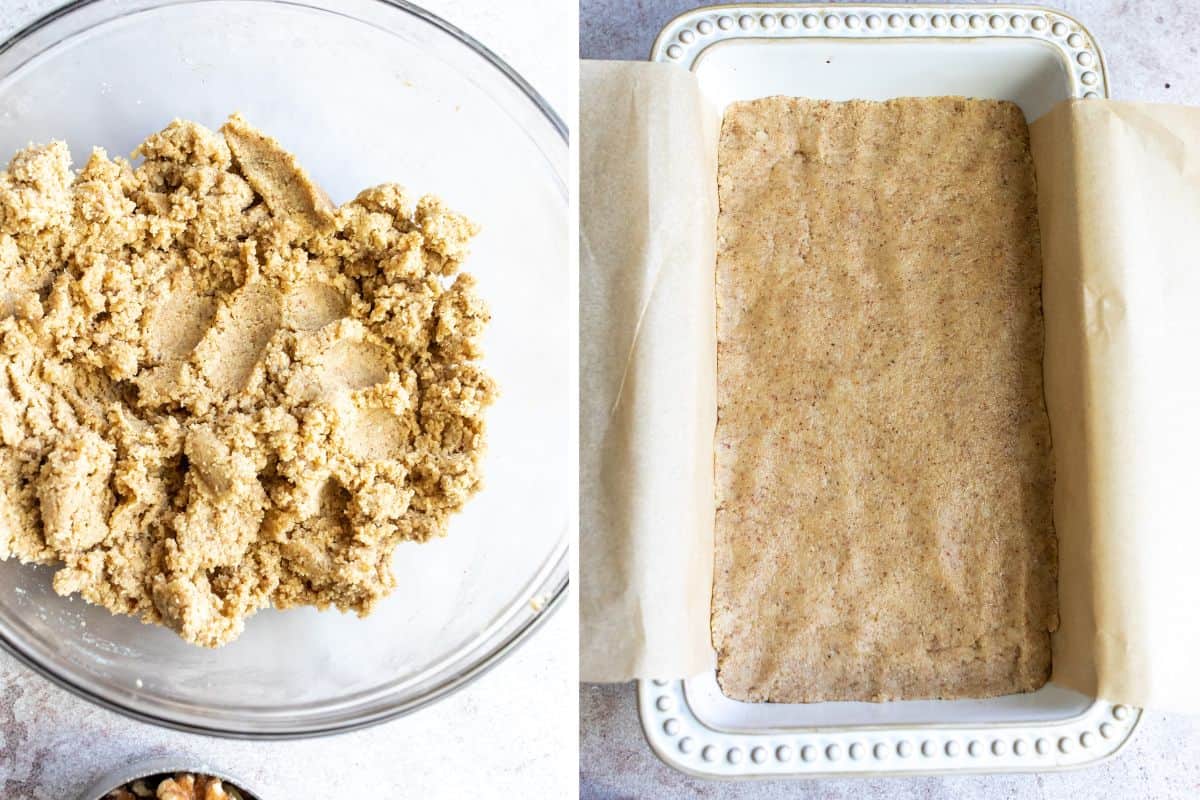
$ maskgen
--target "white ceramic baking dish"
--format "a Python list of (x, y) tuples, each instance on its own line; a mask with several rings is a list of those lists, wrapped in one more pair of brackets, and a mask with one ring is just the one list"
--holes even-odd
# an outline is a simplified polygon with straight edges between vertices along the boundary
[[(1077, 21), (1057, 11), (1025, 6), (919, 5), (819, 5), (773, 4), (713, 6), (685, 13), (668, 23), (655, 41), (650, 60), (677, 64), (695, 73), (706, 96), (721, 110), (732, 101), (779, 94), (839, 100), (944, 95), (1013, 100), (1032, 121), (1063, 99), (1107, 97), (1108, 85), (1103, 59), (1090, 33)], [(1089, 697), (1051, 684), (1036, 692), (986, 700), (883, 703), (749, 704), (728, 699), (719, 690), (713, 672), (686, 680), (640, 682), (638, 691), (641, 720), (651, 747), (664, 762), (689, 774), (718, 778), (1041, 771), (1083, 766), (1113, 755), (1128, 740), (1140, 717), (1140, 710)]]

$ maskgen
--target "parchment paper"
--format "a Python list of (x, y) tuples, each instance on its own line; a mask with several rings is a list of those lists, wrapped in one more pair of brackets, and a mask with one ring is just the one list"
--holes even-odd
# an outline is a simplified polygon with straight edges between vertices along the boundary
[(709, 638), (714, 509), (712, 441), (716, 410), (714, 293), (717, 112), (705, 106), (692, 74), (667, 64), (587, 61), (581, 67), (580, 306), (581, 678), (587, 682), (696, 674), (715, 665)]
[(1038, 182), (1040, 223), (1043, 235), (1046, 393), (1056, 457), (1055, 519), (1060, 549), (1060, 630), (1053, 640), (1053, 681), (1114, 701), (1177, 711), (1200, 711), (1200, 684), (1192, 674), (1200, 660), (1199, 590), (1200, 547), (1195, 500), (1200, 493), (1200, 193), (1200, 109), (1092, 100), (1062, 103), (1030, 127)]
[[(1055, 521), (1059, 544), (1060, 629), (1053, 638), (1053, 682), (1116, 702), (1181, 711), (1200, 711), (1200, 683), (1189, 674), (1200, 659), (1199, 593), (1200, 541), (1194, 497), (1200, 496), (1200, 146), (1200, 109), (1091, 100), (1062, 103), (1031, 126), (1044, 259), (1045, 383), (1056, 460)], [(713, 667), (708, 618), (712, 569), (712, 443), (715, 373), (712, 315), (715, 226), (715, 155), (719, 110), (707, 108), (692, 74), (665, 64), (584, 64), (581, 103), (581, 398), (581, 664), (583, 680), (618, 681), (636, 677), (686, 677)]]

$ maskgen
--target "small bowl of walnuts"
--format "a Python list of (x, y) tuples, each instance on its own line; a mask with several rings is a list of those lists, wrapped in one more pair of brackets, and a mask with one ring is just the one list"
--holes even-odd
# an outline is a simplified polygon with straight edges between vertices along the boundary
[(248, 789), (242, 781), (224, 772), (196, 762), (182, 759), (158, 759), (128, 766), (110, 772), (95, 781), (80, 795), (79, 800), (262, 800), (260, 795)]

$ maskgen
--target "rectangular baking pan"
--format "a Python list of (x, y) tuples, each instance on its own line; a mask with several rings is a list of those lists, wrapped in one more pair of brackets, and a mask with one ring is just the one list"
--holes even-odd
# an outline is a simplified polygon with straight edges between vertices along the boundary
[[(959, 5), (840, 5), (774, 4), (712, 6), (685, 13), (666, 24), (652, 48), (651, 59), (694, 71), (706, 97), (720, 109), (735, 101), (778, 94), (837, 100), (947, 95), (1013, 100), (1031, 122), (1064, 99), (1107, 97), (1108, 83), (1103, 58), (1090, 33), (1074, 19), (1057, 11), (1027, 6)], [(650, 746), (665, 763), (689, 774), (713, 778), (922, 774), (1055, 770), (1088, 765), (1113, 755), (1127, 742), (1142, 714), (1139, 709), (1113, 704), (1050, 684), (1037, 692), (985, 700), (913, 701), (882, 703), (751, 704), (730, 700), (720, 692), (713, 672), (686, 680), (639, 682), (639, 714)]]

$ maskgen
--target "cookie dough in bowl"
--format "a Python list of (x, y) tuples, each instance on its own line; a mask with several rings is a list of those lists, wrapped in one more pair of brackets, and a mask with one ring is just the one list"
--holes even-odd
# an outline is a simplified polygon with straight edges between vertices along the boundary
[[(359, 727), (412, 711), (467, 684), (525, 641), (550, 616), (566, 586), (571, 483), (573, 312), (567, 134), (559, 119), (508, 67), (457, 31), (423, 12), (370, 0), (295, 4), (94, 0), (23, 32), (0, 56), (0, 102), (12, 115), (0, 115), (0, 167), (29, 144), (64, 140), (81, 171), (94, 145), (125, 156), (175, 118), (198, 122), (219, 137), (231, 111), (279, 141), (336, 207), (353, 205), (365, 188), (396, 181), (408, 190), (413, 224), (423, 195), (442, 197), (444, 211), (478, 224), (458, 272), (437, 280), (448, 291), (462, 271), (470, 273), (491, 317), (473, 339), (484, 356), (474, 362), (500, 388), (485, 411), (486, 440), (472, 469), (483, 478), (460, 509), (428, 521), (447, 534), (420, 540), (371, 531), (394, 556), (377, 555), (395, 580), (360, 617), (355, 597), (328, 595), (334, 584), (308, 586), (313, 576), (338, 570), (364, 601), (373, 594), (370, 553), (357, 535), (343, 543), (364, 557), (343, 567), (323, 562), (322, 531), (293, 529), (287, 536), (296, 590), (331, 597), (331, 607), (285, 606), (280, 595), (246, 618), (242, 633), (219, 647), (197, 646), (169, 629), (55, 590), (59, 565), (0, 560), (0, 647), (73, 692), (141, 719), (206, 733), (252, 737), (308, 736)], [(344, 399), (379, 389), (362, 385), (378, 376), (372, 345), (383, 321), (367, 319), (360, 344), (341, 326), (356, 320), (351, 293), (326, 291), (329, 281), (310, 281), (275, 298), (281, 329), (299, 342), (292, 385), (278, 380), (269, 356), (246, 377), (248, 388), (286, 392), (315, 384), (320, 396), (299, 404), (327, 403), (340, 426), (386, 400), (380, 395), (362, 407)], [(302, 218), (320, 216), (320, 195), (283, 180), (281, 201)], [(306, 496), (318, 505), (393, 501), (337, 479), (342, 491)], [(342, 452), (322, 443), (321, 452), (296, 455), (342, 472)], [(240, 350), (222, 341), (215, 364), (243, 370)], [(276, 511), (271, 469), (254, 464), (253, 473)], [(456, 493), (446, 462), (438, 483), (439, 503)], [(164, 388), (198, 402), (196, 393), (167, 379)], [(351, 439), (387, 449), (387, 430), (383, 434)], [(373, 227), (363, 225), (355, 235), (372, 247)], [(387, 463), (390, 454), (359, 453), (366, 462)], [(195, 369), (196, 387), (221, 376)], [(246, 162), (229, 148), (234, 172)], [(217, 429), (216, 441), (241, 443)], [(294, 511), (320, 518), (309, 505)], [(387, 413), (367, 421), (386, 425)]]
[(288, 152), (235, 113), (218, 132), (178, 119), (139, 145), (137, 167), (96, 150), (77, 174), (65, 143), (32, 146), (18, 153), (0, 177), (0, 262), (4, 305), (0, 312), (0, 358), (6, 366), (0, 385), (0, 556), (62, 565), (54, 578), (54, 590), (168, 627), (190, 642), (216, 647), (238, 636), (247, 616), (264, 606), (329, 605), (366, 614), (395, 583), (390, 561), (397, 542), (437, 537), (479, 485), (485, 411), (496, 390), (481, 366), (478, 340), (489, 317), (469, 274), (459, 270), (477, 226), (429, 195), (415, 200), (394, 183), (367, 189), (337, 209)]

